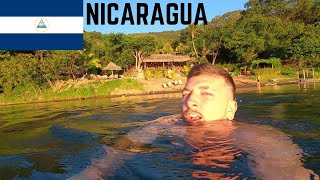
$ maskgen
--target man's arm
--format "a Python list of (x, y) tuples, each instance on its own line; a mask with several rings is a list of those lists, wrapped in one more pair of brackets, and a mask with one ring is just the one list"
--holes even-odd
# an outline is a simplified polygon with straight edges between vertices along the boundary
[(287, 134), (273, 128), (264, 126), (247, 125), (243, 125), (237, 131), (236, 137), (239, 143), (239, 148), (248, 153), (248, 157), (250, 161), (250, 165), (253, 171), (259, 178), (266, 179), (310, 179), (310, 176), (314, 176), (316, 180), (320, 178), (312, 171), (303, 167), (303, 165), (301, 161), (303, 152), (297, 144), (294, 144)]
[(174, 115), (170, 116), (161, 117), (155, 120), (149, 122), (145, 125), (135, 130), (131, 131), (126, 135), (117, 139), (111, 147), (105, 145), (106, 155), (99, 159), (92, 160), (91, 164), (85, 168), (82, 172), (70, 178), (75, 180), (82, 179), (103, 179), (107, 176), (113, 176), (116, 169), (123, 165), (124, 161), (128, 158), (132, 156), (137, 152), (145, 151), (143, 147), (146, 144), (150, 144), (157, 138), (160, 133), (164, 133), (169, 130), (170, 127), (178, 121), (181, 115)]

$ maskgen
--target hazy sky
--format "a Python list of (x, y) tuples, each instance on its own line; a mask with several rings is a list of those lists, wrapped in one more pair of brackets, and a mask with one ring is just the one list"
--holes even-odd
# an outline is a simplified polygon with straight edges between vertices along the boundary
[[(222, 15), (225, 13), (236, 10), (244, 9), (244, 5), (248, 0), (196, 0), (192, 1), (182, 0), (166, 0), (156, 1), (148, 0), (150, 1), (140, 0), (129, 1), (119, 0), (110, 1), (104, 0), (84, 0), (84, 29), (87, 31), (96, 31), (104, 33), (124, 33), (128, 34), (132, 33), (149, 32), (157, 32), (173, 30), (177, 30), (185, 28), (185, 25), (180, 24), (176, 25), (167, 25), (165, 20), (166, 12), (166, 5), (169, 3), (177, 3), (179, 7), (178, 13), (180, 17), (180, 3), (185, 3), (185, 7), (187, 7), (187, 3), (192, 3), (192, 16), (194, 21), (195, 12), (197, 8), (197, 3), (203, 3), (205, 7), (205, 11), (208, 22), (212, 20), (215, 16)], [(150, 21), (154, 5), (154, 3), (160, 3), (163, 16), (164, 16), (165, 25), (160, 25), (158, 22), (154, 25), (130, 25), (129, 22), (122, 26), (120, 23), (117, 25), (108, 25), (106, 22), (106, 25), (95, 25), (92, 23), (91, 25), (87, 25), (86, 21), (87, 9), (87, 3), (91, 3), (92, 7), (96, 3), (106, 3), (106, 7), (108, 3), (117, 3), (119, 6), (118, 14), (115, 10), (111, 17), (118, 17), (120, 22), (123, 13), (124, 3), (131, 3), (134, 19), (136, 15), (136, 3), (147, 3), (149, 12), (148, 23), (150, 24)]]

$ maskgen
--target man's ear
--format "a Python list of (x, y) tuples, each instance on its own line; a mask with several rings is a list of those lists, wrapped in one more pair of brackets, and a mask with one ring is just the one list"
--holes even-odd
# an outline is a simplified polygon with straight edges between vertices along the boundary
[(227, 119), (229, 120), (233, 120), (234, 118), (234, 116), (237, 110), (237, 102), (234, 100), (233, 100), (229, 102), (227, 109)]

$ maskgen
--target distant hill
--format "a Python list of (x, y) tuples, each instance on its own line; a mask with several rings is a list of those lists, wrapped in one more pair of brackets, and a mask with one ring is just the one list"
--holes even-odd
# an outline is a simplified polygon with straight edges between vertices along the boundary
[(162, 41), (168, 42), (172, 42), (178, 39), (179, 37), (180, 31), (182, 30), (178, 30), (176, 31), (169, 31), (157, 32), (141, 33), (132, 34), (130, 35), (139, 36), (152, 35), (156, 37), (158, 39)]

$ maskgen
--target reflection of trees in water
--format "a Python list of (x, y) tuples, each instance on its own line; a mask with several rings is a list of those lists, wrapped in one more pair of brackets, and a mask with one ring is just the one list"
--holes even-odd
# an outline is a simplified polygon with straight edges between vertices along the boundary
[(64, 174), (66, 171), (63, 166), (60, 165), (59, 161), (62, 155), (62, 154), (58, 155), (44, 153), (42, 154), (36, 154), (30, 155), (25, 158), (19, 158), (8, 161), (8, 165), (0, 166), (0, 171), (1, 179), (27, 178), (27, 179), (32, 177), (33, 173), (37, 172), (46, 173)]
[(318, 112), (320, 108), (320, 95), (318, 92), (318, 83), (302, 83), (288, 86), (281, 86), (280, 90), (276, 93), (268, 91), (262, 89), (263, 94), (247, 94), (239, 104), (239, 108), (238, 119), (252, 123), (269, 125), (280, 129), (291, 136), (294, 141), (301, 147), (303, 151), (308, 153), (308, 157), (307, 155), (302, 156), (305, 166), (313, 170), (317, 173), (319, 173), (318, 165), (320, 161), (317, 160), (320, 144), (315, 140), (320, 139), (319, 125), (320, 117)]
[(304, 93), (311, 92), (315, 90), (317, 90), (317, 83), (299, 83), (298, 85), (299, 91), (300, 93)]

